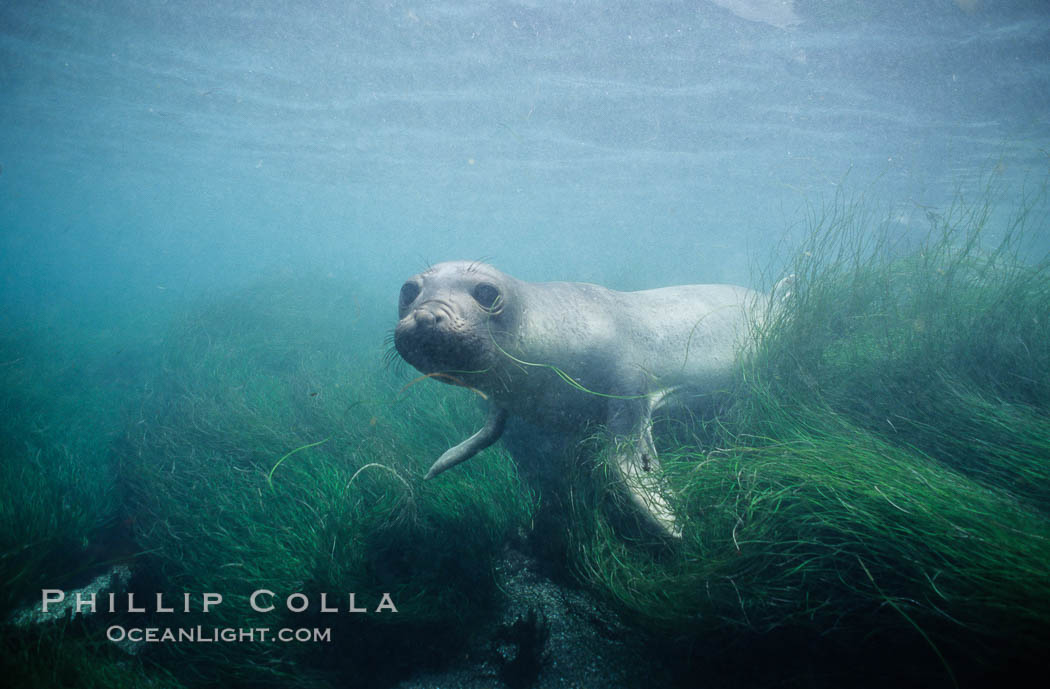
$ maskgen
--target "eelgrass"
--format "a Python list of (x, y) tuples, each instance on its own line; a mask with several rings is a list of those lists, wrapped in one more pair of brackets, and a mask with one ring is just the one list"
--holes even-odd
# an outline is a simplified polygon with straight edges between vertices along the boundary
[[(164, 368), (119, 449), (128, 520), (134, 523), (137, 542), (149, 555), (139, 564), (149, 590), (223, 593), (224, 605), (208, 614), (178, 615), (164, 624), (275, 628), (308, 626), (333, 629), (331, 643), (272, 646), (264, 644), (169, 645), (163, 652), (188, 661), (176, 664), (208, 681), (323, 685), (332, 680), (317, 669), (331, 665), (371, 675), (396, 668), (392, 654), (414, 661), (462, 636), (496, 590), (490, 566), (505, 540), (529, 522), (533, 500), (508, 457), (495, 451), (444, 481), (421, 481), (431, 461), (481, 420), (480, 410), (468, 396), (449, 395), (434, 382), (400, 390), (398, 381), (377, 366), (382, 346), (371, 331), (357, 332), (345, 313), (339, 292), (265, 284), (236, 298), (201, 308), (170, 331)], [(247, 603), (248, 595), (259, 588), (275, 592), (276, 611), (256, 614)], [(285, 596), (303, 592), (311, 598), (310, 610), (296, 615), (284, 609)], [(398, 612), (374, 612), (387, 593)], [(367, 614), (348, 613), (350, 591)], [(320, 593), (339, 613), (319, 613)]]
[[(1007, 228), (988, 228), (990, 199), (974, 207), (955, 207), (932, 224), (926, 239), (907, 255), (894, 254), (890, 240), (857, 224), (857, 208), (839, 200), (815, 223), (814, 235), (789, 269), (795, 276), (791, 298), (759, 329), (763, 342), (746, 374), (755, 389), (767, 389), (787, 406), (790, 397), (802, 404), (815, 399), (890, 441), (922, 450), (989, 485), (1012, 488), (1020, 497), (1047, 508), (1050, 503), (1050, 463), (1045, 461), (1050, 400), (1050, 320), (1045, 315), (1050, 304), (1050, 257), (1027, 258), (1021, 255), (1029, 218), (1027, 200)], [(999, 238), (989, 246), (993, 231)], [(758, 413), (769, 414), (768, 404)]]
[(0, 674), (4, 679), (5, 686), (39, 689), (136, 689), (146, 686), (158, 689), (178, 689), (183, 686), (166, 671), (137, 657), (130, 656), (94, 630), (86, 630), (83, 620), (59, 622), (31, 629), (5, 630), (10, 633), (0, 636)]
[(34, 321), (6, 328), (0, 338), (0, 578), (5, 582), (0, 598), (0, 673), (6, 686), (45, 687), (96, 687), (179, 686), (162, 672), (154, 673), (107, 641), (100, 630), (77, 622), (58, 621), (34, 626), (12, 617), (12, 612), (25, 606), (39, 607), (41, 588), (75, 589), (105, 571), (116, 562), (134, 553), (120, 522), (109, 445), (120, 429), (121, 412), (142, 371), (143, 352), (138, 341), (117, 330), (80, 330), (64, 319), (40, 313)]
[(36, 323), (13, 327), (0, 335), (0, 578), (4, 583), (0, 598), (0, 620), (5, 619), (15, 607), (31, 602), (43, 587), (71, 586), (113, 554), (97, 547), (100, 541), (110, 537), (117, 511), (107, 445), (119, 426), (120, 398), (115, 394), (113, 376), (105, 367), (106, 350), (88, 336), (42, 320)]
[(672, 634), (766, 633), (786, 629), (915, 640), (954, 682), (952, 667), (963, 660), (982, 672), (1003, 670), (1011, 660), (1037, 651), (1050, 642), (1050, 301), (1050, 260), (1025, 258), (1020, 251), (1027, 208), (990, 246), (987, 207), (949, 213), (912, 252), (901, 253), (864, 223), (862, 208), (836, 200), (813, 224), (813, 235), (788, 270), (795, 275), (790, 294), (755, 323), (759, 343), (741, 365), (738, 392), (718, 419), (671, 425), (657, 431), (665, 477), (674, 494), (683, 536), (680, 546), (656, 551), (627, 542), (600, 504), (617, 496), (600, 458), (576, 499), (573, 559), (577, 571), (647, 626)]
[[(796, 274), (791, 296), (756, 325), (761, 341), (740, 369), (739, 390), (717, 421), (676, 422), (655, 432), (683, 531), (681, 545), (644, 548), (627, 538), (602, 503), (621, 498), (599, 452), (568, 490), (569, 519), (546, 521), (570, 532), (574, 569), (664, 639), (706, 640), (792, 628), (858, 639), (902, 639), (950, 669), (964, 656), (986, 667), (1041, 650), (1050, 638), (1050, 486), (1048, 479), (1050, 380), (1050, 265), (1021, 255), (1022, 221), (990, 244), (987, 207), (958, 208), (932, 226), (927, 240), (908, 253), (870, 232), (858, 207), (837, 203), (814, 221), (814, 235), (788, 271)], [(353, 297), (339, 289), (272, 283), (195, 311), (171, 329), (159, 373), (130, 412), (117, 450), (124, 512), (145, 555), (136, 560), (137, 590), (145, 594), (220, 591), (227, 600), (217, 611), (152, 619), (167, 625), (333, 627), (334, 643), (277, 647), (254, 644), (164, 644), (146, 652), (188, 682), (331, 686), (357, 670), (389, 684), (393, 655), (415, 664), (427, 658), (422, 641), (454, 643), (495, 593), (488, 569), (505, 539), (531, 525), (534, 501), (508, 457), (496, 448), (436, 482), (421, 482), (432, 459), (474, 430), (482, 419), (468, 393), (427, 381), (406, 388), (377, 369), (378, 342), (355, 322)], [(75, 386), (56, 396), (73, 377), (61, 370), (44, 385), (16, 351), (4, 359), (3, 484), (5, 604), (48, 581), (61, 586), (71, 563), (105, 562), (86, 555), (96, 529), (114, 517), (104, 450), (110, 405)], [(139, 661), (109, 663), (113, 649), (90, 636), (59, 639), (54, 629), (11, 636), (4, 660), (35, 657), (25, 675), (59, 683), (79, 665), (93, 665), (79, 680), (89, 687), (93, 671), (131, 674), (111, 681), (134, 683)], [(259, 588), (309, 595), (315, 604), (306, 613), (253, 613), (244, 598)], [(344, 593), (371, 610), (388, 591), (400, 613), (350, 615)], [(322, 615), (315, 605), (322, 591), (341, 612)], [(65, 647), (76, 662), (48, 664)]]

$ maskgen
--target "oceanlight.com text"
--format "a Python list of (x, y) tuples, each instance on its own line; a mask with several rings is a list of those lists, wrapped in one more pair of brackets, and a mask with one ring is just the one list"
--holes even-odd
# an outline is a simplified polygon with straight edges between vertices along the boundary
[(261, 627), (257, 628), (212, 628), (199, 625), (192, 627), (126, 627), (114, 624), (107, 629), (107, 639), (113, 642), (152, 643), (220, 643), (224, 642), (255, 643), (277, 642), (282, 643), (326, 643), (331, 641), (331, 628), (286, 628), (274, 629)]

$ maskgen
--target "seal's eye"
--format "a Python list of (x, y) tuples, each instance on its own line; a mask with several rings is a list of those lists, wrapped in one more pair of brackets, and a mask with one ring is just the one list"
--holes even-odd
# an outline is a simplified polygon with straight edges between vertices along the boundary
[(488, 310), (494, 310), (499, 305), (501, 296), (499, 291), (494, 285), (487, 283), (480, 283), (472, 290), (472, 295), (477, 302), (483, 307)]
[(419, 294), (420, 290), (419, 286), (415, 282), (409, 281), (402, 286), (400, 293), (400, 304), (403, 306), (407, 306), (415, 300)]

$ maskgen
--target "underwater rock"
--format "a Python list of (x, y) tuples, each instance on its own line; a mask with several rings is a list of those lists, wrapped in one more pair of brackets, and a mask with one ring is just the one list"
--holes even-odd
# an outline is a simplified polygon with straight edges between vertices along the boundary
[[(74, 618), (80, 615), (89, 615), (93, 613), (82, 609), (87, 607), (87, 601), (95, 600), (102, 601), (108, 593), (120, 593), (126, 590), (131, 577), (131, 572), (127, 564), (117, 564), (106, 572), (97, 576), (85, 585), (79, 588), (65, 591), (61, 601), (48, 602), (47, 606), (37, 601), (14, 612), (9, 621), (17, 627), (26, 627), (60, 620), (67, 617)], [(85, 605), (78, 608), (77, 601), (84, 601)]]
[[(9, 622), (16, 628), (27, 628), (68, 619), (90, 616), (106, 609), (107, 599), (111, 595), (122, 594), (126, 591), (133, 574), (127, 564), (117, 564), (79, 588), (61, 591), (62, 597), (58, 600), (46, 590), (42, 590), (41, 599), (15, 611), (9, 618)], [(137, 655), (145, 646), (145, 641), (132, 641), (125, 638), (119, 641), (112, 641), (120, 650), (130, 655)], [(96, 603), (94, 610), (90, 608), (92, 600)]]
[(613, 610), (585, 591), (562, 584), (546, 576), (537, 561), (513, 549), (508, 549), (498, 566), (496, 574), (500, 589), (506, 594), (500, 615), (474, 633), (472, 641), (463, 656), (443, 671), (422, 673), (397, 685), (398, 689), (487, 689), (504, 686), (514, 689), (552, 689), (556, 687), (583, 689), (636, 686), (669, 686), (673, 685), (671, 673), (654, 660), (645, 636), (627, 626)]
[(512, 624), (501, 627), (496, 637), (495, 659), (499, 666), (499, 678), (512, 689), (526, 689), (534, 685), (549, 657), (547, 644), (550, 637), (550, 624), (546, 618), (538, 614), (534, 608), (530, 608), (526, 616), (517, 618)]

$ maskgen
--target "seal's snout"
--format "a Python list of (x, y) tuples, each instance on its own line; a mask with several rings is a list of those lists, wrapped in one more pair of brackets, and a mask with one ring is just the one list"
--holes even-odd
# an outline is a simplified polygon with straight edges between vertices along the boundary
[(458, 330), (457, 321), (449, 311), (448, 307), (438, 302), (426, 302), (412, 309), (401, 319), (395, 329), (394, 346), (403, 359), (424, 373), (428, 373), (460, 365), (465, 354), (463, 336)]
[(428, 328), (438, 326), (445, 320), (445, 316), (437, 309), (421, 307), (410, 314), (407, 318), (412, 318), (417, 326), (415, 327)]
[(466, 372), (478, 373), (489, 369), (495, 357), (491, 324), (498, 321), (506, 329), (508, 318), (503, 315), (506, 288), (498, 282), (501, 276), (493, 269), (480, 263), (450, 262), (436, 265), (409, 279), (402, 285), (398, 300), (399, 320), (394, 332), (394, 346), (401, 358), (423, 373), (454, 372), (461, 376)]
[(445, 308), (434, 302), (426, 302), (407, 313), (399, 322), (395, 331), (395, 339), (399, 334), (407, 336), (412, 335), (426, 337), (428, 332), (441, 330), (451, 323), (451, 319)]

